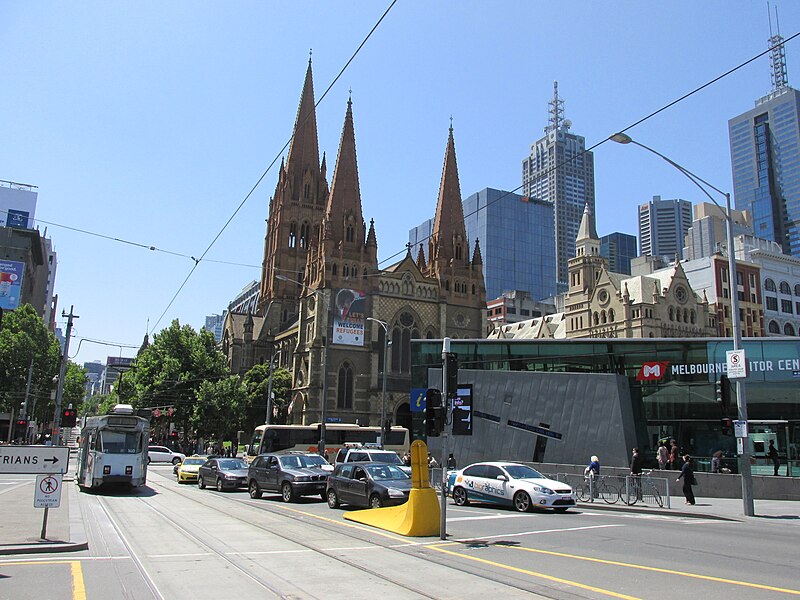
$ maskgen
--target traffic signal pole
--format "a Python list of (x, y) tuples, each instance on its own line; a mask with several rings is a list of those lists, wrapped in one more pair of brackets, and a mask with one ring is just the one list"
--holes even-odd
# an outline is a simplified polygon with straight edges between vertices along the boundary
[(440, 521), (440, 539), (446, 540), (447, 536), (446, 529), (447, 487), (447, 458), (449, 455), (449, 439), (452, 428), (451, 407), (450, 394), (456, 391), (448, 389), (448, 362), (447, 358), (450, 352), (450, 338), (446, 337), (443, 339), (442, 362), (442, 398), (444, 414), (444, 426), (442, 430), (442, 458), (441, 471), (442, 475), (441, 486)]
[(68, 319), (64, 349), (61, 361), (56, 398), (56, 402), (52, 434), (52, 445), (56, 446), (60, 445), (61, 439), (61, 411), (63, 391), (68, 359), (68, 353), (72, 327), (73, 327), (73, 320), (80, 317), (73, 314), (74, 306), (73, 304), (68, 315), (62, 310), (62, 317), (67, 317)]

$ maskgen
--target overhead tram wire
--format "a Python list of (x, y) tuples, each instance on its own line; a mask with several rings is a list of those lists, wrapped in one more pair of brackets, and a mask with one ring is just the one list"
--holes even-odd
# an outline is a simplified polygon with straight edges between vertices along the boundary
[[(275, 164), (292, 141), (294, 133), (283, 146), (270, 163), (210, 243), (199, 259), (195, 259), (195, 263), (162, 313), (150, 331), (151, 334), (160, 323), (195, 271), (197, 267), (217, 241)], [(393, 0), (368, 33), (342, 68), (314, 105), (316, 109), (358, 54), (398, 0)], [(305, 117), (308, 119), (310, 115)]]
[[(800, 36), (799, 31), (779, 43), (756, 55), (701, 85), (643, 117), (615, 133), (623, 133), (639, 125), (717, 82), (730, 75), (769, 53), (774, 49)], [(537, 178), (542, 179), (557, 169), (576, 160), (582, 156), (609, 141), (608, 136), (572, 157), (561, 162), (551, 167), (544, 173)], [(480, 207), (464, 216), (471, 216), (523, 188), (523, 184), (487, 203), (485, 207)], [(400, 250), (378, 263), (383, 264), (403, 254), (407, 250)], [(420, 244), (430, 239), (429, 236), (420, 240)]]

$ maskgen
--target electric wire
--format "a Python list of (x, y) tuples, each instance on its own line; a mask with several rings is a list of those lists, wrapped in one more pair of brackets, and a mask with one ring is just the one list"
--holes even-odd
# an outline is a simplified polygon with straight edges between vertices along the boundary
[[(292, 141), (294, 132), (276, 155), (216, 235), (206, 249), (196, 261), (168, 304), (150, 331), (151, 334), (160, 323), (194, 273), (197, 267), (214, 245), (275, 164)], [(316, 109), (358, 54), (396, 3), (398, 0), (393, 0), (390, 4), (327, 88), (314, 105)], [(307, 115), (306, 120), (311, 116)]]

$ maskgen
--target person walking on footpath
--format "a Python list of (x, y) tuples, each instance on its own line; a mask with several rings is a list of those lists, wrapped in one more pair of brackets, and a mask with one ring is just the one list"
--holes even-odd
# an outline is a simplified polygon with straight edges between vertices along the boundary
[(447, 461), (447, 469), (450, 470), (456, 470), (457, 468), (457, 464), (453, 453), (450, 453), (448, 458)]
[(585, 468), (584, 475), (585, 477), (589, 478), (590, 487), (592, 491), (592, 496), (596, 498), (598, 495), (597, 486), (599, 482), (600, 472), (600, 467), (599, 458), (595, 455), (591, 456), (589, 465)]
[(711, 473), (720, 473), (722, 468), (722, 461), (723, 451), (719, 450), (712, 455), (711, 466)]
[(633, 476), (633, 484), (635, 488), (637, 500), (642, 500), (642, 495), (641, 478), (643, 463), (643, 458), (639, 452), (638, 448), (633, 448), (631, 462), (631, 476)]
[(656, 454), (656, 458), (658, 463), (658, 469), (662, 470), (666, 469), (668, 461), (668, 450), (664, 441), (660, 441)]
[(672, 439), (671, 443), (671, 447), (668, 460), (670, 470), (678, 470), (680, 467), (679, 463), (679, 459), (680, 455), (678, 446), (676, 441)]
[(774, 440), (769, 440), (768, 457), (772, 461), (774, 468), (774, 476), (778, 476), (779, 472), (780, 460), (778, 452), (774, 445)]
[(683, 457), (684, 463), (681, 469), (681, 473), (676, 480), (678, 483), (683, 478), (683, 484), (682, 488), (685, 498), (685, 504), (690, 505), (695, 505), (695, 499), (692, 486), (696, 484), (691, 458), (688, 454)]

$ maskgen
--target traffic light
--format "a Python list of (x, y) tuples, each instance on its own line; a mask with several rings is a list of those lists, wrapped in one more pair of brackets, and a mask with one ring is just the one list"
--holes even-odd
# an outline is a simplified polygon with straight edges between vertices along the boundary
[(728, 418), (723, 418), (721, 421), (721, 433), (726, 436), (732, 435), (732, 430), (733, 426), (732, 419)]
[(458, 356), (454, 353), (448, 353), (446, 356), (447, 380), (447, 392), (448, 396), (452, 397), (456, 395), (458, 384)]
[(440, 390), (433, 388), (429, 388), (426, 392), (425, 430), (427, 437), (435, 437), (440, 435), (444, 427), (445, 413), (442, 404), (442, 394)]
[(77, 410), (72, 408), (66, 408), (62, 410), (61, 427), (75, 427), (77, 420)]
[(717, 382), (715, 386), (716, 400), (720, 405), (725, 414), (729, 408), (730, 404), (731, 387), (727, 376), (723, 374)]
[(389, 443), (389, 437), (391, 430), (392, 423), (390, 419), (386, 419), (382, 426), (382, 434), (383, 444), (385, 445)]
[(16, 434), (19, 437), (23, 437), (26, 435), (28, 426), (28, 420), (23, 418), (15, 420)]

